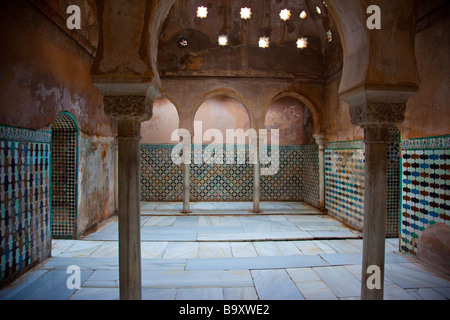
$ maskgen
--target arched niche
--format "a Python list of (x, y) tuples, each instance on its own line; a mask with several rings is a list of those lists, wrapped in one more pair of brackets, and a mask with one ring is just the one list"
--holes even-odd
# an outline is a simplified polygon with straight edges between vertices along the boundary
[(173, 144), (179, 142), (171, 140), (172, 133), (179, 128), (179, 115), (176, 106), (168, 98), (162, 97), (155, 100), (153, 104), (153, 115), (151, 119), (142, 123), (141, 128), (141, 144)]
[[(302, 101), (295, 97), (287, 95), (275, 99), (270, 105), (266, 114), (264, 128), (270, 130), (276, 129), (279, 130), (279, 145), (295, 145), (314, 144), (313, 134), (315, 129), (313, 115), (308, 107)], [(269, 133), (268, 138), (268, 142), (271, 142)]]
[(75, 239), (77, 236), (77, 228), (78, 212), (77, 208), (78, 196), (78, 133), (79, 129), (75, 119), (69, 112), (62, 112), (56, 118), (51, 128), (51, 221), (52, 237), (56, 239)]
[[(201, 102), (196, 110), (194, 118), (194, 134), (201, 133), (202, 137), (207, 130), (215, 129), (221, 131), (223, 138), (223, 143), (235, 143), (232, 141), (227, 141), (226, 130), (237, 130), (241, 129), (245, 132), (251, 128), (251, 122), (249, 114), (245, 106), (237, 99), (228, 95), (220, 94), (219, 95), (211, 96), (205, 99)], [(218, 141), (203, 141), (203, 143), (207, 144)], [(246, 143), (248, 143), (248, 139), (246, 139)]]

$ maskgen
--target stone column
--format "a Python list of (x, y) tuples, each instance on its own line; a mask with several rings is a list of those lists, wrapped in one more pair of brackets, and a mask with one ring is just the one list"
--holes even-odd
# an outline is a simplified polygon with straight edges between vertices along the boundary
[(253, 152), (254, 152), (253, 156), (254, 166), (254, 179), (253, 184), (254, 182), (253, 195), (253, 213), (260, 213), (260, 171), (261, 173), (260, 165), (260, 156), (259, 137), (256, 131), (250, 135), (250, 145), (254, 148)]
[(384, 296), (385, 245), (385, 237), (387, 202), (387, 156), (388, 134), (389, 128), (404, 121), (404, 116), (406, 109), (406, 102), (409, 95), (396, 92), (363, 91), (347, 100), (349, 104), (352, 124), (364, 127), (365, 139), (365, 181), (364, 204), (363, 251), (361, 286), (361, 300), (382, 300)]
[(253, 204), (253, 213), (261, 213), (260, 204), (260, 199), (261, 189), (260, 185), (261, 177), (261, 148), (267, 141), (267, 131), (263, 130), (259, 130), (259, 132), (253, 132), (250, 136), (250, 141), (252, 145), (255, 149), (254, 150), (255, 154), (254, 155), (255, 159), (254, 164), (254, 183)]
[(190, 192), (191, 176), (190, 171), (192, 159), (192, 145), (194, 129), (193, 127), (192, 114), (184, 109), (184, 113), (180, 111), (179, 116), (179, 128), (178, 135), (179, 135), (183, 145), (183, 161), (182, 165), (183, 183), (183, 189), (182, 193), (183, 199), (183, 206), (182, 213), (186, 214), (191, 213), (190, 206)]
[(118, 142), (117, 137), (115, 137), (114, 146), (114, 198), (115, 214), (118, 215), (118, 209), (119, 211), (118, 203), (119, 193), (118, 174), (118, 168), (119, 160), (118, 162), (119, 155)]
[(325, 157), (324, 153), (325, 147), (325, 140), (326, 134), (324, 133), (320, 133), (313, 136), (315, 137), (316, 143), (319, 147), (319, 181), (319, 209), (324, 211), (325, 207)]
[(183, 136), (183, 141), (187, 141), (185, 139), (189, 140), (189, 144), (184, 143), (183, 152), (183, 165), (182, 163), (183, 169), (183, 208), (182, 213), (186, 214), (191, 213), (190, 206), (190, 180), (191, 182), (190, 175), (191, 157), (191, 153), (192, 141), (191, 134), (187, 135), (187, 134)]
[(129, 96), (104, 96), (105, 113), (118, 123), (118, 167), (119, 201), (118, 205), (119, 225), (119, 283), (121, 300), (141, 300), (141, 262), (140, 229), (140, 135), (141, 122), (151, 119), (151, 105), (147, 103), (145, 96)]
[[(365, 136), (365, 182), (364, 205), (364, 225), (363, 230), (364, 238), (363, 242), (362, 285), (361, 298), (364, 300), (382, 300), (384, 292), (385, 239), (387, 200), (387, 148), (389, 127), (380, 126), (382, 127), (368, 127), (364, 128)], [(379, 289), (370, 289), (367, 282), (374, 272), (379, 272)], [(377, 281), (374, 277), (371, 281)]]

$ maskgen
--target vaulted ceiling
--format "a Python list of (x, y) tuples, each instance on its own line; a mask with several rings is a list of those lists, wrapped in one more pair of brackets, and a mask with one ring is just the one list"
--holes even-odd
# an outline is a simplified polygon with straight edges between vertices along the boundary
[[(158, 54), (158, 66), (160, 76), (258, 77), (322, 79), (342, 68), (342, 48), (336, 25), (332, 19), (324, 2), (319, 0), (219, 0), (215, 1), (195, 0), (176, 0), (165, 21), (160, 36)], [(250, 8), (252, 13), (251, 18), (247, 20), (241, 19), (240, 10), (245, 7)], [(259, 39), (263, 36), (269, 38), (270, 44), (268, 48), (259, 48)], [(197, 18), (197, 11), (199, 7), (207, 8), (207, 18)], [(286, 21), (281, 19), (280, 12), (287, 8), (292, 16)], [(219, 45), (218, 40), (219, 35), (226, 35), (229, 43), (225, 46)], [(305, 38), (308, 44), (306, 48), (297, 48), (298, 38)], [(299, 16), (302, 12), (306, 13), (303, 19)]]

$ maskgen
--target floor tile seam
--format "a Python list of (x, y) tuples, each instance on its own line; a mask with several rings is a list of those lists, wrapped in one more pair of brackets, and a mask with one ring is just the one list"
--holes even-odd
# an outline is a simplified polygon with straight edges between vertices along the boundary
[(100, 241), (103, 243), (99, 246), (93, 251), (89, 254), (87, 258), (92, 257), (92, 255), (99, 250), (100, 250), (100, 248), (107, 242), (105, 241)]
[(334, 266), (332, 265), (330, 266), (319, 266), (310, 268), (313, 270), (313, 271), (321, 280), (330, 290), (336, 297), (340, 300), (347, 298), (351, 298), (353, 296), (338, 296), (338, 293), (334, 291), (332, 287), (329, 286), (325, 280), (321, 277), (319, 273), (317, 273), (315, 269), (322, 268), (342, 268), (345, 272), (349, 274), (351, 278), (353, 278), (358, 282), (360, 283), (360, 287), (362, 282), (360, 279), (359, 279), (353, 274), (346, 269), (344, 265), (338, 265)]

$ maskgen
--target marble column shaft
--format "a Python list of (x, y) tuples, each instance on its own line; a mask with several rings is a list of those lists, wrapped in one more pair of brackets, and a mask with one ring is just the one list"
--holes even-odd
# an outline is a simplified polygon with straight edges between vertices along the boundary
[(318, 171), (319, 169), (319, 209), (324, 211), (325, 207), (325, 139), (326, 135), (324, 133), (320, 133), (320, 134), (313, 135), (319, 148), (319, 152), (318, 156), (319, 166)]
[[(395, 92), (368, 92), (363, 103), (349, 104), (352, 123), (364, 128), (365, 156), (365, 180), (364, 203), (363, 250), (361, 285), (361, 300), (382, 300), (384, 296), (385, 246), (386, 231), (387, 200), (387, 153), (389, 128), (404, 121), (404, 116), (406, 109), (406, 102), (405, 95), (401, 94), (397, 97)], [(383, 103), (383, 97), (387, 102)]]
[(151, 110), (146, 102), (145, 96), (104, 96), (105, 111), (118, 125), (118, 173), (119, 195), (118, 204), (119, 226), (119, 284), (121, 300), (140, 300), (142, 296), (141, 283), (142, 285), (141, 272), (140, 216), (140, 134), (141, 122), (151, 118)]

